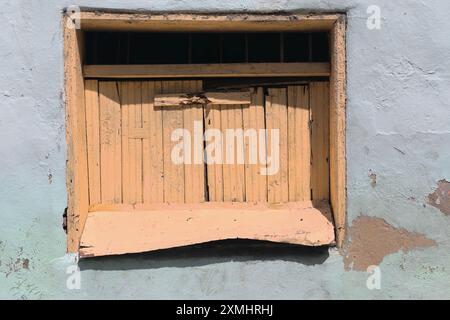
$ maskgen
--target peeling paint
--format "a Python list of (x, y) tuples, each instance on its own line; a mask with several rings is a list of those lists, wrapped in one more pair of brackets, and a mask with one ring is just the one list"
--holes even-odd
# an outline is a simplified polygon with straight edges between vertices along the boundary
[(27, 270), (29, 269), (29, 265), (30, 261), (29, 259), (23, 259), (22, 262), (22, 267), (23, 269), (27, 269)]
[(348, 232), (350, 239), (343, 250), (344, 256), (344, 262), (346, 271), (354, 270), (359, 271), (366, 271), (369, 266), (374, 265), (379, 265), (387, 255), (395, 253), (399, 251), (408, 252), (417, 248), (425, 248), (437, 245), (436, 241), (427, 238), (423, 235), (416, 233), (410, 232), (405, 229), (397, 229), (387, 223), (384, 219), (365, 216), (359, 216), (353, 223)]
[(435, 191), (428, 196), (428, 204), (438, 209), (443, 213), (447, 215), (450, 215), (450, 182), (444, 179), (438, 182), (438, 186)]
[(377, 183), (377, 176), (376, 174), (371, 172), (369, 175), (370, 181), (371, 179), (371, 184), (372, 188), (375, 188)]
[(26, 258), (21, 258), (19, 257), (15, 259), (16, 260), (10, 259), (5, 263), (3, 272), (5, 275), (7, 279), (11, 274), (19, 272), (22, 270), (29, 270), (30, 266), (30, 260)]

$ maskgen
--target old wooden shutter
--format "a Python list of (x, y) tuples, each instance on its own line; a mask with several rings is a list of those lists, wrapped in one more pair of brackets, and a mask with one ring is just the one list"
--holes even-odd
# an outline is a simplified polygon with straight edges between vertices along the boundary
[[(87, 80), (86, 85), (86, 111), (90, 205), (109, 204), (130, 204), (228, 202), (258, 202), (281, 203), (329, 199), (329, 173), (328, 154), (329, 146), (328, 83), (316, 83), (278, 88), (252, 88), (246, 99), (246, 93), (231, 93), (228, 101), (226, 93), (211, 95), (209, 104), (189, 104), (196, 95), (188, 96), (202, 91), (202, 81), (107, 81)], [(192, 148), (190, 164), (174, 164), (170, 156), (175, 143), (171, 139), (172, 131), (182, 128), (191, 131), (191, 146), (195, 144), (194, 125), (195, 121), (202, 124), (202, 130), (219, 129), (226, 138), (226, 129), (242, 129), (243, 135), (234, 137), (234, 150), (226, 150), (227, 145), (223, 143), (223, 163), (204, 164), (194, 162), (195, 148)], [(279, 171), (272, 175), (261, 175), (261, 153), (270, 159), (271, 129), (279, 129)], [(254, 136), (246, 134), (250, 129), (268, 129), (267, 137), (257, 136), (258, 152), (257, 165), (249, 157), (249, 145)], [(242, 148), (244, 163), (238, 160), (238, 148)], [(233, 161), (227, 158), (232, 153)]]
[[(202, 81), (193, 80), (183, 81), (118, 81), (86, 80), (86, 114), (88, 171), (90, 212), (82, 238), (80, 255), (91, 256), (147, 251), (216, 240), (241, 238), (313, 245), (331, 244), (335, 239), (329, 203), (329, 86), (326, 82), (277, 87), (256, 87), (234, 92), (203, 92)], [(195, 163), (193, 154), (198, 151), (197, 157), (213, 157), (207, 151), (208, 141), (195, 151), (194, 122), (200, 125), (200, 136), (212, 129), (218, 130), (228, 140), (226, 129), (239, 129), (242, 134), (233, 135), (234, 144), (223, 141), (221, 149), (224, 163)], [(191, 162), (173, 163), (171, 156), (177, 141), (172, 141), (172, 132), (179, 129), (187, 129), (191, 138)], [(274, 137), (272, 130), (279, 130), (279, 170), (267, 175), (262, 174), (261, 157), (269, 169), (271, 158), (276, 157), (271, 148)], [(257, 162), (251, 161), (249, 151), (256, 139), (258, 154)], [(264, 133), (255, 137), (247, 132), (252, 129)], [(183, 131), (183, 144), (188, 140)], [(243, 161), (239, 157), (238, 150), (242, 151)]]

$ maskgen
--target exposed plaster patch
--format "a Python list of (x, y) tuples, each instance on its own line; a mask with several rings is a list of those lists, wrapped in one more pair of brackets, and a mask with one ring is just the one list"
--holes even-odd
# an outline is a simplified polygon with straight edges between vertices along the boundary
[(450, 215), (450, 182), (444, 179), (438, 182), (438, 186), (436, 190), (428, 196), (428, 204), (438, 209), (443, 213), (447, 215)]
[(410, 232), (405, 229), (397, 229), (387, 223), (384, 219), (365, 216), (359, 216), (353, 223), (348, 232), (349, 240), (343, 249), (345, 269), (348, 271), (352, 269), (358, 271), (366, 271), (369, 266), (374, 265), (379, 265), (386, 255), (395, 253), (399, 251), (408, 252), (416, 248), (425, 248), (438, 245), (435, 241), (427, 238), (423, 235), (416, 233)]

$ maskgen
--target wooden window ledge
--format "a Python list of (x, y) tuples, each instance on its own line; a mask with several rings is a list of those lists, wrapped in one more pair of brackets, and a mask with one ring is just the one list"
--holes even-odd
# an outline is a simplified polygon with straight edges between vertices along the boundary
[(330, 206), (326, 203), (321, 203), (314, 205), (310, 202), (298, 202), (278, 205), (260, 204), (226, 203), (210, 203), (183, 205), (139, 205), (135, 206), (123, 205), (102, 205), (91, 207), (81, 241), (80, 258), (145, 252), (155, 250), (171, 248), (227, 239), (242, 239), (261, 240), (310, 246), (335, 245), (335, 237)]

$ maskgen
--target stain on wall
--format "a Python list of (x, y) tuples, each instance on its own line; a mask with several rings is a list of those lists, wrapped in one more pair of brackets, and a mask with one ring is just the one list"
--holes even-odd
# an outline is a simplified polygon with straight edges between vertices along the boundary
[(406, 253), (414, 249), (431, 247), (438, 245), (435, 241), (427, 238), (423, 235), (410, 232), (405, 229), (397, 229), (388, 223), (383, 219), (374, 217), (360, 216), (353, 223), (348, 232), (349, 240), (343, 250), (345, 270), (366, 271), (369, 266), (374, 265), (380, 265), (385, 256), (401, 251)]
[(428, 196), (428, 204), (438, 209), (443, 213), (447, 215), (450, 215), (450, 182), (444, 179), (438, 182), (438, 185), (435, 191)]

